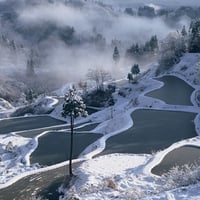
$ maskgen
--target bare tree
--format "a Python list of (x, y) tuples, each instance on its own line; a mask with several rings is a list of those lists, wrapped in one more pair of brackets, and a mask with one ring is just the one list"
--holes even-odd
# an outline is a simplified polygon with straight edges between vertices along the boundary
[(111, 74), (107, 71), (103, 69), (99, 69), (95, 68), (97, 69), (89, 69), (87, 75), (88, 79), (96, 82), (97, 91), (98, 90), (102, 90), (103, 88), (103, 84), (106, 80), (107, 81), (111, 79)]

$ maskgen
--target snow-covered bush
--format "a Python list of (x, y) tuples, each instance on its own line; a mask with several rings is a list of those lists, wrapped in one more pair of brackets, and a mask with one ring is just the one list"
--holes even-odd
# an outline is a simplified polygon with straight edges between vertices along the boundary
[(47, 105), (50, 104), (52, 100), (49, 100), (48, 97), (43, 97), (45, 98), (36, 99), (34, 103), (27, 105), (24, 106), (17, 109), (9, 116), (14, 117), (23, 116), (27, 114), (38, 114), (36, 115), (43, 114), (48, 114), (53, 111), (54, 108)]
[(128, 190), (127, 191), (124, 198), (126, 199), (124, 200), (137, 200), (141, 199), (144, 195), (144, 191), (142, 191), (142, 189), (138, 187), (134, 187), (136, 188), (132, 188)]
[(118, 95), (123, 96), (121, 97), (126, 97), (127, 96), (132, 92), (132, 88), (128, 87), (124, 87), (120, 88), (120, 90), (118, 91)]
[(159, 72), (161, 73), (172, 68), (174, 64), (176, 64), (180, 61), (180, 57), (186, 52), (186, 46), (183, 39), (180, 34), (179, 34), (175, 32), (174, 33), (170, 33), (167, 37), (166, 39), (161, 42), (161, 46), (159, 54), (159, 58), (158, 63), (159, 61), (159, 67), (157, 71), (157, 73)]
[(0, 111), (3, 111), (8, 109), (12, 109), (13, 107), (10, 103), (2, 98), (0, 98)]
[(6, 152), (11, 153), (13, 152), (14, 148), (13, 143), (10, 141), (9, 141), (5, 148)]
[(197, 165), (191, 165), (187, 164), (180, 167), (181, 166), (176, 166), (174, 167), (166, 173), (162, 175), (163, 181), (164, 181), (164, 185), (165, 189), (170, 189), (187, 186), (192, 184), (196, 184), (199, 180), (200, 182), (200, 168), (197, 168)]
[(108, 107), (112, 105), (114, 105), (114, 100), (112, 95), (115, 89), (115, 88), (109, 86), (109, 87), (104, 90), (96, 90), (88, 94), (83, 97), (84, 102), (88, 105), (86, 106), (103, 107)]
[(199, 90), (195, 92), (195, 99), (198, 106), (200, 107), (200, 91)]
[(0, 90), (0, 94), (1, 98), (9, 102), (17, 102), (20, 98), (21, 100), (24, 93), (22, 92), (25, 90), (26, 86), (25, 84), (21, 82), (11, 78), (7, 76), (0, 75), (0, 86), (1, 84)]

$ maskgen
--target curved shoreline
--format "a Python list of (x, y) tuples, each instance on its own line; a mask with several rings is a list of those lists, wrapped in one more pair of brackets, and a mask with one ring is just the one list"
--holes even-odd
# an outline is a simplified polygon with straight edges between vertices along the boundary
[[(174, 149), (167, 154), (166, 155), (160, 163), (152, 168), (151, 173), (160, 176), (165, 173), (166, 173), (174, 166), (182, 166), (187, 163), (190, 165), (190, 164), (194, 163), (195, 165), (199, 165), (200, 153), (200, 146), (191, 145), (187, 145), (187, 144), (175, 149)], [(196, 159), (195, 161), (193, 160)]]
[[(121, 109), (118, 109), (116, 115), (114, 119), (109, 119), (103, 122), (96, 128), (95, 128), (93, 132), (101, 133), (101, 132), (108, 124), (113, 122), (116, 117), (124, 118), (124, 126), (120, 128), (105, 135), (92, 144), (88, 146), (82, 154), (82, 156), (78, 159), (72, 161), (75, 162), (90, 159), (99, 153), (104, 150), (106, 144), (106, 140), (112, 136), (118, 134), (123, 131), (131, 127), (134, 123), (131, 117), (131, 113), (136, 110), (140, 109), (161, 110), (170, 110), (170, 106), (174, 111), (188, 112), (188, 106), (181, 106), (172, 108), (174, 106), (166, 104), (160, 100), (145, 96), (147, 93), (160, 88), (163, 86), (162, 82), (149, 78), (149, 81), (154, 81), (153, 88), (152, 85), (144, 91), (139, 93), (139, 101), (144, 100), (145, 105), (141, 105), (141, 103), (136, 107), (130, 109), (130, 102), (128, 99), (124, 105), (121, 105)], [(61, 163), (47, 167), (28, 172), (24, 172), (24, 173), (17, 176), (5, 183), (0, 186), (0, 189), (7, 187), (12, 184), (24, 177), (28, 176), (33, 174), (42, 172), (57, 168), (68, 164), (68, 161), (66, 161)], [(179, 142), (172, 145), (172, 146), (161, 152), (163, 155), (157, 155), (150, 164), (145, 167), (146, 172), (151, 173), (152, 166), (155, 166), (158, 161), (161, 161), (166, 154), (168, 152), (180, 146)], [(198, 125), (200, 120), (199, 114), (198, 114), (194, 121), (196, 130), (198, 135), (200, 135), (200, 128), (199, 130), (200, 125)], [(148, 107), (156, 102), (160, 107), (154, 107), (156, 106)], [(196, 109), (196, 106), (193, 106), (196, 110), (190, 112), (194, 113), (200, 113)], [(191, 95), (191, 101), (195, 101), (194, 96), (195, 95)], [(188, 83), (183, 78), (176, 76), (176, 77), (181, 79)], [(195, 89), (197, 89), (193, 85), (189, 84)], [(39, 136), (46, 134), (45, 132)], [(187, 142), (182, 144), (188, 144), (188, 140)], [(195, 145), (192, 141), (191, 145)], [(131, 99), (132, 102), (135, 99)], [(108, 108), (104, 110), (108, 110)], [(31, 155), (27, 155), (28, 157)]]

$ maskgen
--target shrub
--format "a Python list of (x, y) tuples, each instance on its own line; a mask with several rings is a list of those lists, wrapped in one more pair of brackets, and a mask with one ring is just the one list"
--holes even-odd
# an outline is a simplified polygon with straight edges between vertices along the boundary
[(193, 164), (186, 164), (182, 166), (176, 166), (174, 167), (166, 173), (162, 175), (163, 181), (165, 182), (164, 186), (165, 184), (166, 189), (170, 189), (187, 186), (192, 184), (196, 184), (199, 180), (200, 182), (200, 168), (197, 168), (197, 165)]
[(105, 90), (96, 90), (92, 92), (91, 93), (84, 96), (84, 98), (83, 96), (84, 103), (85, 101), (88, 106), (101, 107), (107, 107), (113, 105), (114, 105), (114, 100), (112, 94), (115, 90), (115, 87), (111, 85)]

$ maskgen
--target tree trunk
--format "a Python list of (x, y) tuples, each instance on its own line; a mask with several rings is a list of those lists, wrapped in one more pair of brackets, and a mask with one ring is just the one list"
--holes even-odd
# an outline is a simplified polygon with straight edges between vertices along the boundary
[(72, 163), (73, 149), (73, 137), (74, 123), (74, 117), (72, 114), (70, 118), (71, 120), (71, 134), (70, 147), (70, 151), (69, 166), (69, 174), (71, 178), (73, 176), (72, 169)]

